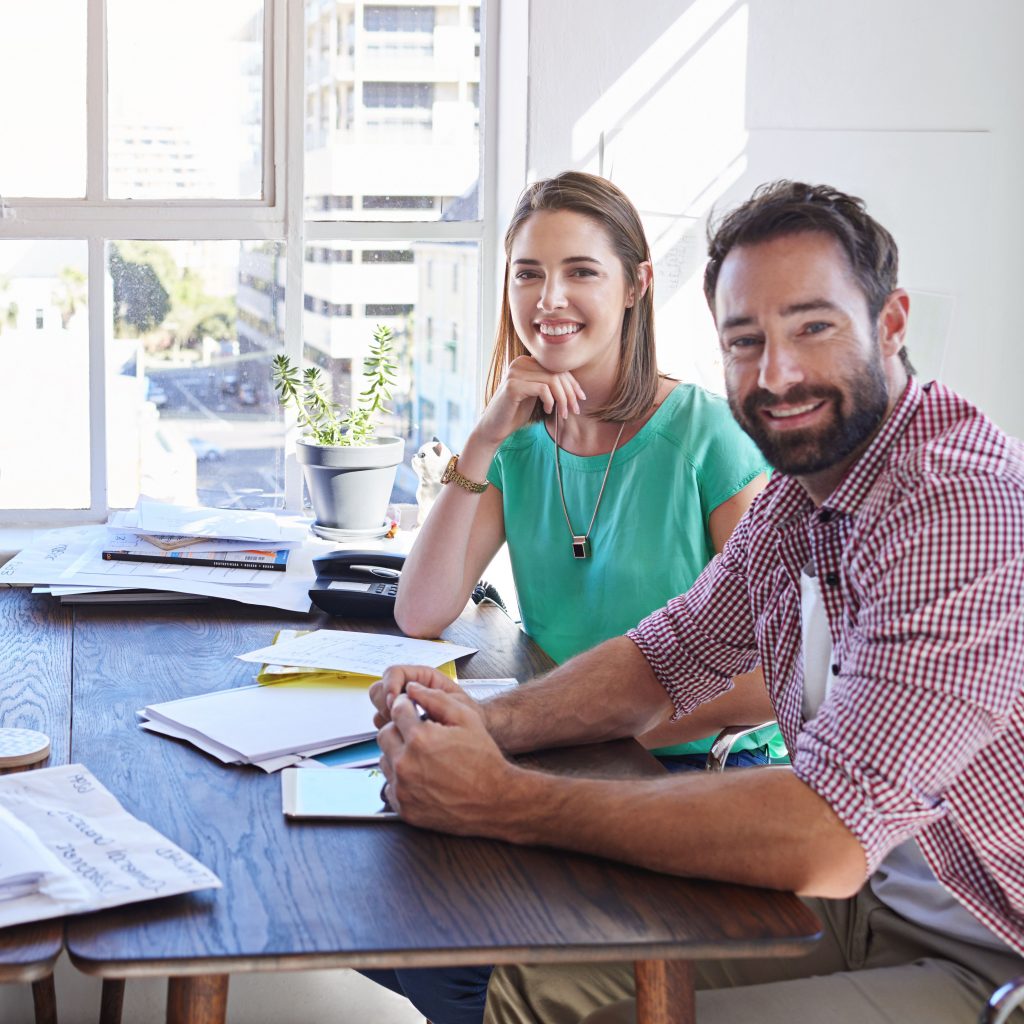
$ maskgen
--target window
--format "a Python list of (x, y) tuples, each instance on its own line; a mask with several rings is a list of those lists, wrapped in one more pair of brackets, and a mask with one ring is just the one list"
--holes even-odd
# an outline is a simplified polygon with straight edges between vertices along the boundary
[(433, 196), (413, 195), (366, 195), (363, 199), (363, 210), (386, 210), (391, 209), (414, 210), (432, 210), (435, 206), (435, 200)]
[(374, 249), (362, 251), (362, 263), (414, 263), (414, 252), (409, 249)]
[(434, 101), (434, 87), (432, 83), (405, 82), (365, 82), (363, 86), (363, 105), (368, 108), (384, 107), (393, 108), (430, 108)]
[[(35, 471), (30, 449), (17, 443), (32, 413), (13, 397), (0, 411), (0, 507), (19, 510), (19, 521), (94, 521), (144, 493), (170, 500), (236, 507), (302, 507), (302, 481), (285, 456), (286, 426), (270, 384), (269, 363), (279, 351), (322, 368), (334, 400), (344, 402), (361, 388), (360, 368), (376, 322), (388, 323), (396, 334), (400, 373), (388, 430), (406, 436), (412, 452), (456, 404), (465, 430), (478, 403), (480, 266), (487, 243), (487, 281), (492, 281), (493, 241), (482, 216), (493, 195), (479, 190), (487, 118), (482, 116), (481, 62), (475, 52), (498, 8), (466, 0), (454, 6), (370, 4), (354, 9), (313, 0), (295, 6), (288, 0), (180, 0), (169, 7), (122, 0), (6, 0), (0, 7), (0, 119), (6, 134), (0, 153), (0, 192), (15, 217), (4, 220), (0, 242), (0, 336), (8, 361), (29, 378), (44, 361), (67, 441), (43, 475)], [(456, 315), (465, 326), (446, 358), (433, 359), (425, 336), (428, 323), (439, 336)], [(280, 132), (296, 102), (306, 125), (295, 147)], [(417, 482), (407, 465), (399, 473), (396, 500), (411, 500)], [(286, 65), (288, 28), (299, 31), (303, 64)], [(86, 117), (86, 96), (106, 99), (106, 117)], [(433, 263), (453, 290), (430, 288)], [(443, 33), (446, 60), (434, 62), (434, 36)], [(285, 173), (285, 156), (303, 163), (296, 174)], [(484, 288), (489, 318), (495, 302)]]
[[(364, 7), (364, 26), (368, 32), (433, 32), (435, 21), (435, 7), (403, 6), (369, 6)], [(480, 8), (476, 8), (478, 18)]]

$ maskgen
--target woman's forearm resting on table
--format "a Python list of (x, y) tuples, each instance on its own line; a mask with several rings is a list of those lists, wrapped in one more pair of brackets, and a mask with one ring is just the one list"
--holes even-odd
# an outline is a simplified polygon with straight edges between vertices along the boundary
[[(407, 635), (417, 637), (436, 637), (461, 614), (478, 579), (504, 541), (504, 528), (500, 493), (492, 487), (480, 494), (473, 494), (456, 485), (445, 485), (423, 524), (403, 567), (395, 611), (396, 621)], [(484, 481), (493, 453), (484, 448), (478, 452), (469, 450), (466, 462), (460, 455), (459, 470), (470, 479)]]

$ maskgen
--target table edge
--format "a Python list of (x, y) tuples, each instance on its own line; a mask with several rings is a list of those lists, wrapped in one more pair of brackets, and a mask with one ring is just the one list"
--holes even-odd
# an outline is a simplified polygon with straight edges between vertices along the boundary
[(448, 950), (268, 954), (264, 956), (222, 957), (215, 956), (180, 959), (143, 960), (88, 959), (68, 947), (69, 958), (78, 970), (90, 976), (117, 978), (202, 976), (206, 975), (347, 968), (370, 969), (379, 968), (446, 967), (492, 964), (605, 962), (794, 957), (806, 955), (821, 938), (821, 931), (802, 936), (768, 940), (763, 942), (740, 941), (724, 946), (720, 944), (639, 943), (614, 946), (583, 945), (546, 950), (531, 946), (494, 948), (482, 947)]

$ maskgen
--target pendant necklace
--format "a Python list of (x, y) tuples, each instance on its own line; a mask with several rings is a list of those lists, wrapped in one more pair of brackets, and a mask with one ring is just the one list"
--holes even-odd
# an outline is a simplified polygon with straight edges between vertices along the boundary
[(589, 539), (603, 495), (615, 453), (617, 449), (625, 426), (625, 421), (621, 424), (615, 441), (610, 453), (591, 519), (584, 535), (578, 535), (574, 532), (566, 506), (559, 459), (560, 447), (558, 439), (558, 422), (559, 418), (556, 410), (554, 421), (555, 462), (560, 497), (564, 515), (571, 536), (573, 557), (577, 559), (584, 559), (590, 556), (591, 548)]

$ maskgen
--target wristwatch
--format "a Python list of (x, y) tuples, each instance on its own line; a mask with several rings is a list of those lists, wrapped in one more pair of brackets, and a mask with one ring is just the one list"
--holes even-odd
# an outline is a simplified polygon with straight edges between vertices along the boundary
[(474, 494), (479, 494), (486, 490), (489, 485), (489, 481), (477, 482), (469, 479), (459, 473), (457, 467), (459, 455), (455, 453), (450, 459), (441, 477), (441, 484), (454, 483), (463, 489)]

